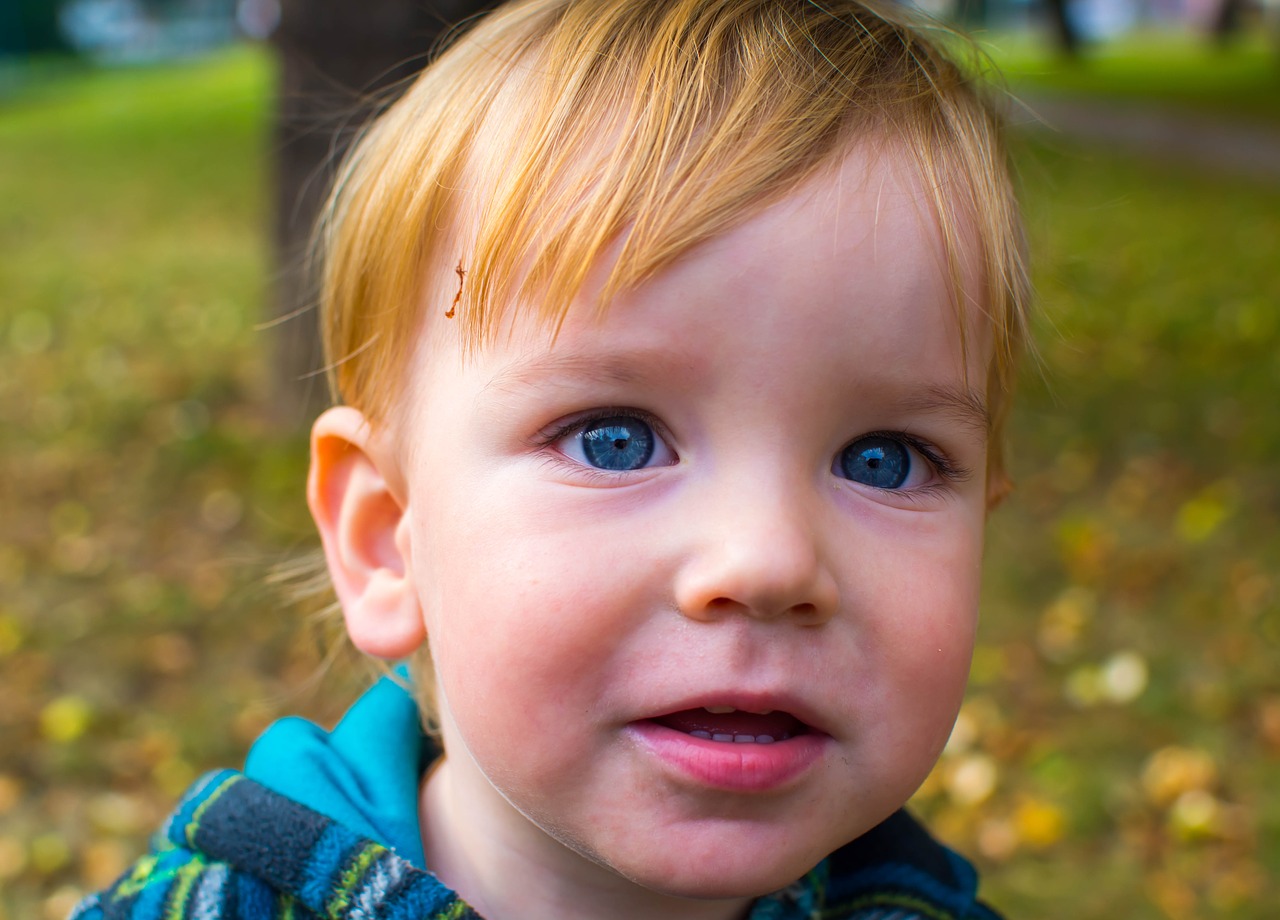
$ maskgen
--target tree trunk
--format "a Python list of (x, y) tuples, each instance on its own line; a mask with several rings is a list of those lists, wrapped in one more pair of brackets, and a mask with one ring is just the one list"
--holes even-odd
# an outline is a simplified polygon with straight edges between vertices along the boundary
[(1068, 0), (1046, 0), (1046, 4), (1053, 35), (1060, 51), (1073, 58), (1078, 55), (1081, 43), (1080, 36), (1070, 16), (1068, 5)]
[(954, 14), (959, 22), (969, 30), (985, 26), (987, 13), (987, 0), (956, 0)]
[(453, 24), (495, 5), (491, 0), (281, 0), (281, 20), (273, 37), (280, 65), (274, 144), (275, 176), (275, 281), (273, 322), (274, 344), (272, 410), (279, 425), (305, 427), (328, 402), (316, 310), (316, 281), (309, 268), (311, 232), (337, 166), (360, 125), (393, 99), (396, 90), (423, 67), (436, 41)]
[(1214, 39), (1221, 44), (1228, 44), (1238, 36), (1243, 24), (1244, 0), (1220, 0), (1213, 18), (1211, 28)]

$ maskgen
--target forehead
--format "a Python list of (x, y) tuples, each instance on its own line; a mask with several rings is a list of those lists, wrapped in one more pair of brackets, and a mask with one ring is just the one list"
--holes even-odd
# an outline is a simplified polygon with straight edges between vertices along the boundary
[[(552, 343), (563, 351), (566, 331), (578, 338), (593, 329), (602, 340), (619, 324), (609, 322), (614, 313), (627, 313), (630, 325), (652, 324), (656, 335), (675, 315), (686, 314), (688, 323), (699, 323), (699, 305), (711, 299), (750, 300), (763, 289), (771, 289), (778, 309), (771, 314), (779, 331), (800, 319), (782, 309), (788, 293), (806, 290), (832, 304), (879, 298), (884, 304), (920, 301), (931, 327), (955, 341), (977, 343), (979, 363), (990, 353), (990, 334), (983, 305), (981, 256), (971, 219), (957, 206), (949, 217), (959, 231), (955, 246), (947, 247), (936, 210), (961, 197), (929, 187), (908, 150), (901, 144), (878, 136), (852, 145), (814, 175), (774, 200), (762, 204), (729, 230), (688, 248), (640, 288), (651, 296), (641, 299), (626, 290), (609, 303), (598, 303), (597, 294), (607, 278), (623, 241), (617, 239), (592, 268), (587, 283), (560, 323), (541, 325), (531, 318), (539, 313), (537, 303), (510, 304), (506, 321), (494, 340)], [(642, 301), (654, 304), (674, 300), (686, 308), (646, 318)], [(807, 319), (846, 333), (839, 310)], [(863, 317), (861, 336), (876, 334), (876, 324)]]
[[(512, 360), (497, 383), (515, 383), (543, 372), (621, 381), (629, 375), (677, 370), (692, 379), (718, 366), (706, 352), (732, 348), (734, 360), (769, 362), (781, 342), (805, 331), (812, 349), (839, 359), (841, 350), (854, 341), (860, 350), (900, 353), (903, 359), (888, 371), (942, 390), (965, 394), (957, 401), (982, 404), (991, 336), (980, 310), (959, 311), (953, 277), (968, 291), (977, 290), (978, 258), (973, 245), (960, 246), (958, 264), (951, 264), (934, 209), (934, 201), (908, 157), (893, 145), (864, 143), (853, 147), (810, 179), (728, 231), (689, 249), (653, 278), (598, 311), (592, 295), (607, 274), (618, 244), (594, 267), (586, 288), (556, 329), (538, 321), (529, 305), (514, 304), (494, 341), (471, 353), (472, 363), (499, 351)], [(457, 328), (439, 315), (432, 320), (418, 366), (467, 364)], [(928, 367), (919, 358), (929, 353)]]

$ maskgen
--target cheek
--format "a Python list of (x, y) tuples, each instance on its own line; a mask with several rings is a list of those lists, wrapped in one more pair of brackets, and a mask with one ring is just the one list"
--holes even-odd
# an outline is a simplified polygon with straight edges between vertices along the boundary
[(960, 704), (967, 681), (977, 620), (982, 549), (982, 527), (976, 524), (945, 534), (924, 535), (897, 549), (895, 565), (882, 567), (875, 575), (882, 586), (873, 613), (868, 619), (868, 643), (876, 650), (875, 665), (879, 680), (876, 695), (895, 715), (894, 724), (914, 726), (922, 739), (935, 739), (938, 746), (943, 743)]
[[(429, 540), (430, 524), (422, 526), (423, 555), (415, 554), (415, 574), (438, 678), (459, 729), (473, 746), (486, 744), (482, 735), (492, 734), (509, 744), (511, 733), (565, 738), (566, 728), (608, 692), (608, 676), (621, 670), (618, 660), (628, 630), (627, 611), (637, 608), (636, 579), (629, 576), (622, 557), (599, 543), (537, 529), (484, 525), (469, 532), (455, 523), (448, 542)], [(501, 515), (476, 514), (473, 507), (470, 515), (481, 520), (503, 520)], [(508, 506), (509, 515), (529, 520)]]

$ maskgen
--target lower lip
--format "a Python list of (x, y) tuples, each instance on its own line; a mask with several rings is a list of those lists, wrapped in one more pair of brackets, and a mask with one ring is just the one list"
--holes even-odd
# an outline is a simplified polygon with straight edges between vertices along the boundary
[(682, 776), (704, 786), (734, 792), (766, 792), (776, 790), (797, 780), (816, 765), (822, 754), (829, 736), (812, 733), (770, 743), (747, 743), (719, 742), (698, 738), (651, 721), (630, 723), (628, 728), (643, 746)]

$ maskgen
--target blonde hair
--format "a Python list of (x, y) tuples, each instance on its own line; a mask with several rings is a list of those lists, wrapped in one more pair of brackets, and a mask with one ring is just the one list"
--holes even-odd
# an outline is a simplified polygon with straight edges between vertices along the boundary
[[(996, 344), (986, 387), (993, 427), (988, 467), (988, 493), (999, 493), (1005, 476), (999, 436), (1025, 331), (1029, 295), (1020, 218), (1001, 141), (1000, 120), (983, 84), (941, 50), (956, 36), (889, 4), (849, 0), (523, 0), (494, 12), (452, 44), (364, 134), (339, 173), (321, 229), (323, 331), (333, 396), (361, 409), (375, 426), (391, 416), (405, 365), (427, 311), (453, 311), (468, 347), (483, 346), (512, 307), (519, 303), (554, 330), (608, 246), (619, 245), (595, 308), (605, 310), (611, 296), (651, 277), (691, 247), (730, 228), (800, 185), (861, 137), (884, 138), (914, 158), (943, 235), (958, 310), (978, 309), (986, 316)], [(966, 247), (976, 247), (982, 269), (981, 290), (964, 291), (959, 272)]]

